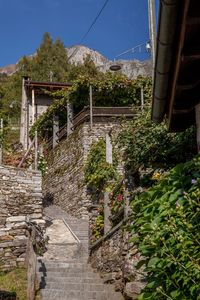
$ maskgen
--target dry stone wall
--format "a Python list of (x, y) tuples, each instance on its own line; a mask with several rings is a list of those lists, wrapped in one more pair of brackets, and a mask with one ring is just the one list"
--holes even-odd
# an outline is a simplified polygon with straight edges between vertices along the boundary
[(126, 299), (137, 299), (141, 291), (145, 284), (144, 275), (136, 269), (136, 265), (141, 259), (140, 255), (137, 249), (134, 245), (129, 242), (130, 234), (121, 226), (115, 231), (114, 229), (112, 234), (109, 233), (102, 239), (95, 245), (97, 246), (91, 248), (90, 262), (93, 268), (97, 269), (101, 273), (101, 277), (103, 278), (105, 283), (113, 283), (115, 286), (115, 290), (123, 293)]
[(120, 123), (115, 120), (111, 120), (108, 122), (102, 122), (94, 123), (92, 131), (90, 128), (90, 124), (86, 122), (77, 128), (67, 139), (60, 142), (48, 156), (48, 170), (43, 181), (43, 190), (47, 205), (51, 203), (51, 201), (58, 205), (67, 212), (79, 218), (88, 218), (88, 209), (91, 205), (91, 201), (90, 197), (87, 193), (87, 189), (84, 180), (84, 165), (92, 143), (103, 137), (111, 130), (113, 137), (120, 129)]
[(26, 256), (27, 243), (29, 235), (27, 220), (32, 221), (43, 227), (45, 222), (42, 218), (42, 200), (41, 177), (41, 173), (36, 171), (26, 170), (4, 166), (0, 166), (0, 243), (0, 270), (10, 269), (18, 265), (24, 265)]

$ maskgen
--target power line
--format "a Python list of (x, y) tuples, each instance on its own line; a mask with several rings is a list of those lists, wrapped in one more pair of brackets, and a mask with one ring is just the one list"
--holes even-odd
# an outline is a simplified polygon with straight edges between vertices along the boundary
[(128, 53), (135, 53), (150, 52), (151, 48), (150, 42), (145, 42), (147, 43), (144, 43), (137, 45), (136, 46), (125, 51), (121, 53), (114, 57), (117, 58)]
[(83, 41), (89, 33), (90, 32), (92, 28), (95, 24), (98, 19), (106, 6), (108, 4), (109, 0), (106, 0), (101, 9), (90, 26), (87, 31), (83, 36), (81, 39), (80, 43), (84, 42)]
[[(102, 7), (93, 21), (86, 32), (82, 37), (79, 42), (79, 44), (83, 44), (82, 43), (85, 39), (95, 24), (105, 8), (109, 1), (110, 0), (106, 0), (103, 5)], [(73, 52), (68, 59), (68, 60), (72, 58), (76, 53), (78, 51), (77, 47)]]

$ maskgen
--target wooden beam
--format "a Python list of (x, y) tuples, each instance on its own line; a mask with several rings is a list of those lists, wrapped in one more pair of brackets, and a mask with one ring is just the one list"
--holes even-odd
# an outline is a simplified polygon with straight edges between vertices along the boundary
[(32, 126), (34, 124), (35, 120), (35, 91), (33, 88), (32, 93)]
[(178, 29), (178, 30), (180, 33), (180, 38), (177, 46), (175, 55), (174, 56), (176, 64), (174, 70), (173, 76), (171, 79), (172, 84), (171, 87), (171, 93), (169, 97), (169, 102), (168, 121), (168, 125), (170, 129), (170, 125), (172, 116), (173, 108), (175, 97), (176, 91), (176, 87), (179, 73), (181, 61), (181, 53), (183, 48), (185, 35), (186, 27), (186, 23), (187, 15), (189, 7), (190, 2), (189, 0), (185, 0), (184, 2), (183, 13), (182, 11), (183, 19), (182, 17), (183, 22), (182, 23)]

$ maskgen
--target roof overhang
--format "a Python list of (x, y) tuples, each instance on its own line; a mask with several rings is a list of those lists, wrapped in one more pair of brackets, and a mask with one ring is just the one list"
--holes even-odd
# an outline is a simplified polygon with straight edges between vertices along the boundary
[(200, 1), (196, 0), (161, 0), (160, 5), (160, 10), (158, 30), (156, 57), (153, 92), (152, 120), (157, 123), (162, 121), (166, 115), (168, 122), (169, 131), (180, 131), (195, 123), (195, 107), (200, 101), (200, 41), (199, 37), (200, 31)]
[(32, 90), (33, 90), (37, 93), (42, 94), (40, 93), (44, 93), (44, 90), (53, 91), (59, 90), (61, 89), (65, 89), (71, 87), (72, 85), (71, 83), (67, 83), (53, 82), (48, 82), (32, 81), (28, 78), (26, 78), (24, 84), (26, 89), (30, 92)]

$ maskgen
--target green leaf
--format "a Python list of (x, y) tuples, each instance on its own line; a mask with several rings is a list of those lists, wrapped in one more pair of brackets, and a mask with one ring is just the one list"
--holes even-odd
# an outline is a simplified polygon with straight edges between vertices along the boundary
[(155, 268), (157, 263), (161, 260), (157, 257), (154, 257), (150, 259), (147, 265), (148, 267)]
[(142, 260), (141, 260), (137, 263), (136, 268), (136, 269), (140, 269), (142, 266), (146, 264), (146, 260), (144, 259)]

